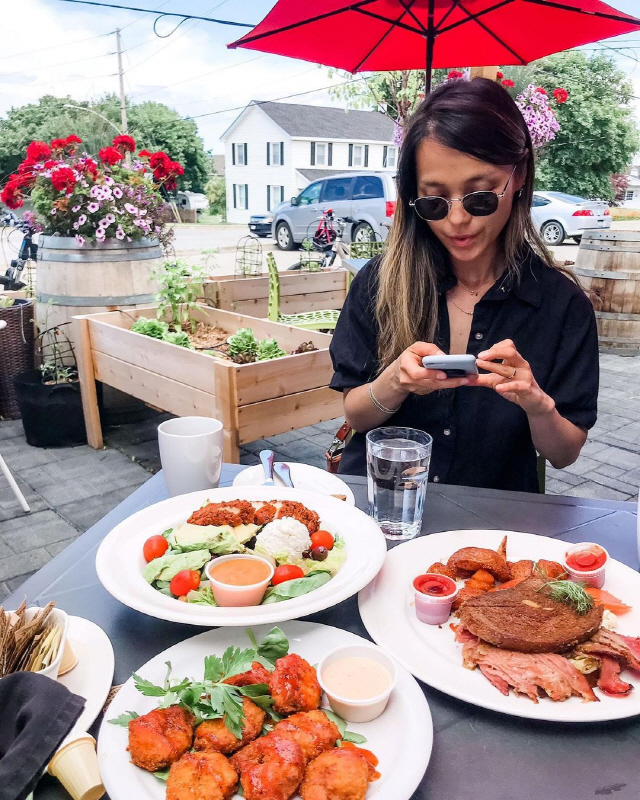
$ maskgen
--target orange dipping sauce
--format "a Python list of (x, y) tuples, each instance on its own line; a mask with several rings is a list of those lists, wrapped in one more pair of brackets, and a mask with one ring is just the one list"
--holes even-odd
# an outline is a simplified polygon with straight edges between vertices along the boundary
[(231, 586), (249, 586), (263, 582), (269, 577), (271, 570), (269, 565), (265, 562), (257, 559), (241, 558), (230, 559), (209, 568), (209, 574), (212, 579)]

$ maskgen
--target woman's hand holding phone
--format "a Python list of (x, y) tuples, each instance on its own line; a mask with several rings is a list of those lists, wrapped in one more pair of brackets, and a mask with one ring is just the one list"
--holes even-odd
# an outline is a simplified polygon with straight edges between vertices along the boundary
[(445, 372), (438, 370), (426, 369), (421, 362), (424, 356), (442, 356), (446, 355), (435, 344), (423, 342), (417, 342), (408, 348), (399, 356), (394, 365), (394, 378), (400, 388), (407, 392), (422, 395), (426, 395), (438, 390), (454, 388), (470, 384), (470, 380), (466, 377), (448, 378)]

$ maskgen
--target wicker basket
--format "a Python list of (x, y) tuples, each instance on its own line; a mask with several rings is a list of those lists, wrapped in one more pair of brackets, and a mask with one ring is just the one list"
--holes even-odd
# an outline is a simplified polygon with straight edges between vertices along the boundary
[(13, 306), (0, 309), (0, 320), (4, 320), (7, 324), (0, 332), (0, 417), (7, 419), (17, 419), (21, 416), (15, 393), (13, 382), (14, 376), (23, 371), (34, 368), (34, 305), (31, 299), (16, 299)]

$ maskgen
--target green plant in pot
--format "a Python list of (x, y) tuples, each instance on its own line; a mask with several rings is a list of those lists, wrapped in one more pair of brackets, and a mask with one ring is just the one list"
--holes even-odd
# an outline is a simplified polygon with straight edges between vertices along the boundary
[(81, 444), (87, 442), (79, 382), (74, 350), (64, 330), (65, 325), (44, 330), (38, 338), (37, 354), (41, 363), (39, 368), (20, 373), (13, 380), (28, 445), (38, 447), (63, 447)]

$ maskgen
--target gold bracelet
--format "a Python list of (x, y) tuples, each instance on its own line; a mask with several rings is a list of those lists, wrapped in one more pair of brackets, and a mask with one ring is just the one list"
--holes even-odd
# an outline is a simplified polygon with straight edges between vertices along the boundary
[(397, 413), (401, 408), (391, 409), (387, 408), (378, 401), (373, 392), (372, 383), (369, 383), (369, 396), (371, 401), (376, 408), (383, 413), (391, 415)]

